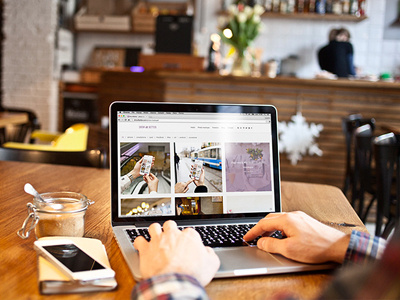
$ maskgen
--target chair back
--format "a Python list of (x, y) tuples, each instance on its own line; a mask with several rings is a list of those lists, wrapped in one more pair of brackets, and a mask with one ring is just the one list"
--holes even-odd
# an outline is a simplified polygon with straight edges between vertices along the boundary
[(106, 151), (99, 149), (94, 149), (82, 151), (74, 151), (70, 152), (64, 151), (47, 151), (33, 150), (9, 148), (0, 147), (0, 160), (40, 163), (77, 166), (101, 168), (107, 168), (108, 164)]
[(55, 139), (52, 144), (55, 149), (62, 149), (66, 151), (70, 150), (73, 151), (82, 151), (86, 150), (88, 137), (89, 127), (88, 125), (79, 123), (71, 126), (62, 134)]
[(69, 128), (63, 133), (59, 135), (52, 135), (55, 137), (51, 144), (33, 144), (12, 142), (8, 142), (3, 144), (2, 146), (7, 148), (24, 149), (29, 150), (52, 151), (85, 151), (87, 147), (87, 143), (89, 130), (89, 126), (85, 124), (79, 124), (74, 125)]
[(399, 211), (400, 189), (400, 137), (392, 133), (388, 133), (375, 138), (374, 141), (375, 163), (376, 167), (377, 187), (377, 197), (378, 201), (377, 206), (376, 235), (381, 235), (381, 230), (383, 222), (383, 217), (389, 218), (389, 222), (388, 222), (384, 232), (386, 236), (388, 226), (391, 222), (393, 226), (398, 225), (400, 215)]
[[(355, 158), (352, 185), (352, 205), (355, 209), (360, 217), (362, 217), (364, 210), (364, 194), (367, 192), (373, 195), (375, 194), (374, 188), (372, 182), (372, 175), (371, 166), (373, 155), (373, 149), (372, 145), (373, 137), (373, 128), (370, 124), (366, 124), (359, 127), (355, 130), (354, 155)], [(356, 202), (358, 202), (358, 208), (356, 208)]]
[(355, 161), (353, 153), (354, 141), (354, 136), (355, 130), (359, 127), (363, 125), (369, 124), (371, 126), (371, 130), (374, 131), (375, 127), (375, 118), (363, 118), (361, 114), (352, 114), (342, 119), (342, 130), (344, 134), (345, 138), (346, 152), (346, 161), (344, 182), (342, 190), (345, 195), (352, 184), (353, 173)]
[(4, 107), (0, 105), (0, 112), (20, 113), (24, 113), (28, 115), (28, 120), (26, 123), (12, 126), (6, 130), (3, 128), (0, 133), (0, 143), (4, 143), (9, 141), (16, 142), (24, 142), (29, 140), (29, 142), (34, 142), (28, 138), (34, 130), (40, 129), (41, 125), (37, 116), (33, 111), (26, 109), (18, 108)]

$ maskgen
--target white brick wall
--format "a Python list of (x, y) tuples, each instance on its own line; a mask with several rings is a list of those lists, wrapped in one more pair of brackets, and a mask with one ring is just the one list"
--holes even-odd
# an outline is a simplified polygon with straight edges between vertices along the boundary
[(2, 75), (3, 97), (2, 102), (4, 106), (28, 108), (36, 112), (44, 129), (57, 130), (57, 106), (58, 100), (57, 96), (58, 82), (54, 69), (55, 37), (57, 18), (57, 0), (4, 0), (4, 24), (3, 29), (4, 33), (3, 50), (3, 66)]

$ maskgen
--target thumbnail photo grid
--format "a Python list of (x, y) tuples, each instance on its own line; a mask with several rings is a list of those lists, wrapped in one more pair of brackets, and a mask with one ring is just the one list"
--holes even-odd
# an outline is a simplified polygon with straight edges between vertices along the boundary
[(207, 214), (224, 214), (244, 212), (250, 212), (271, 211), (272, 207), (268, 207), (264, 192), (271, 192), (270, 143), (229, 143), (207, 142), (179, 143), (155, 142), (153, 143), (120, 143), (120, 191), (121, 197), (120, 214), (128, 216), (166, 216), (171, 215), (182, 216)]

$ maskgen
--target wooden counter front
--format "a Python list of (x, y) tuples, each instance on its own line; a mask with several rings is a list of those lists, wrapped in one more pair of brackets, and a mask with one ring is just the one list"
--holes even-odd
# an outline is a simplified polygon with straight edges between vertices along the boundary
[(345, 144), (341, 126), (341, 119), (351, 113), (360, 113), (367, 118), (375, 118), (378, 126), (382, 123), (400, 122), (400, 83), (354, 81), (348, 80), (321, 80), (289, 78), (264, 78), (221, 76), (216, 74), (206, 73), (192, 73), (163, 71), (142, 73), (116, 72), (104, 72), (99, 89), (100, 115), (107, 115), (109, 103), (116, 100), (185, 102), (192, 103), (222, 103), (271, 104), (278, 108), (279, 121), (289, 121), (299, 108), (308, 123), (321, 124), (325, 127), (316, 141), (323, 152), (321, 157), (307, 155), (293, 167), (285, 154), (281, 154), (281, 171), (283, 180), (298, 181), (329, 184), (342, 187), (345, 169)]

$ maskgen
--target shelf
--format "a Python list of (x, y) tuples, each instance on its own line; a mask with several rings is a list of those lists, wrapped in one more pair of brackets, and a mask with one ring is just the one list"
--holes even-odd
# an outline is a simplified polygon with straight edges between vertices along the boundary
[[(330, 21), (338, 21), (355, 22), (359, 22), (367, 19), (367, 16), (362, 16), (358, 17), (354, 15), (348, 15), (344, 14), (340, 15), (332, 14), (328, 14), (306, 13), (284, 13), (266, 12), (260, 17), (267, 19), (288, 19), (307, 20)], [(228, 15), (228, 13), (224, 11), (220, 11), (217, 15)]]
[(368, 18), (366, 16), (362, 16), (358, 17), (354, 15), (348, 15), (344, 14), (340, 15), (332, 14), (328, 14), (306, 13), (295, 13), (291, 14), (277, 13), (267, 12), (262, 15), (263, 18), (269, 18), (292, 19), (314, 20), (333, 21), (340, 21), (359, 22), (364, 20)]

